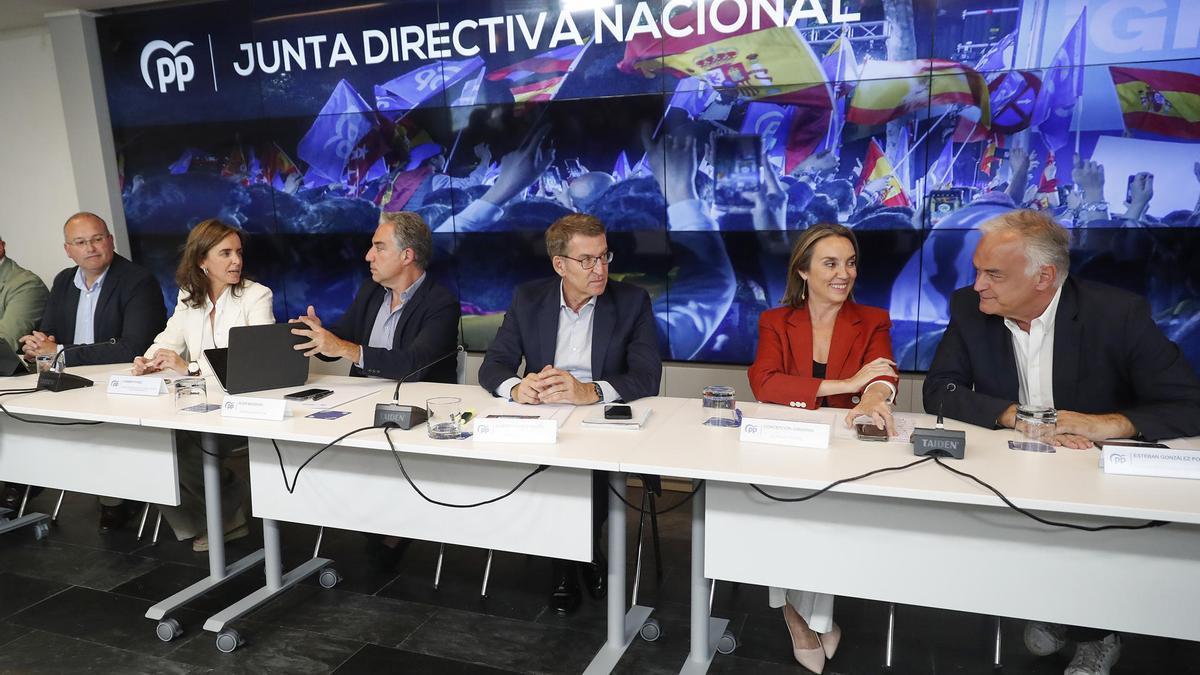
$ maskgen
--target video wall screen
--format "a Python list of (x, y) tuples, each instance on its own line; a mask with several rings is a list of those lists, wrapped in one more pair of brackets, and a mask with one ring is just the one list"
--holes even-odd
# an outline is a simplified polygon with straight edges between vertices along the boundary
[(430, 274), (461, 297), (465, 346), (485, 351), (518, 284), (552, 274), (541, 237), (547, 225), (568, 212), (594, 213), (608, 226), (613, 276), (646, 288), (653, 301), (664, 359), (746, 365), (754, 357), (759, 313), (778, 304), (786, 284), (788, 255), (798, 233), (816, 222), (839, 222), (854, 229), (862, 247), (855, 299), (891, 311), (895, 354), (904, 371), (927, 370), (946, 322), (949, 295), (975, 278), (970, 259), (980, 223), (1017, 207), (1044, 209), (1073, 231), (1072, 274), (1136, 291), (1148, 297), (1158, 322), (1200, 368), (1200, 5), (1184, 0), (1135, 5), (1124, 0), (840, 0), (725, 0), (650, 2), (586, 0), (399, 0), (372, 3), (256, 0), (122, 11), (97, 21), (133, 256), (156, 272), (171, 307), (178, 250), (193, 224), (215, 215), (248, 232), (247, 271), (275, 290), (277, 319), (297, 316), (311, 303), (327, 320), (339, 316), (368, 272), (363, 257), (381, 211), (415, 210), (434, 228), (436, 253)]

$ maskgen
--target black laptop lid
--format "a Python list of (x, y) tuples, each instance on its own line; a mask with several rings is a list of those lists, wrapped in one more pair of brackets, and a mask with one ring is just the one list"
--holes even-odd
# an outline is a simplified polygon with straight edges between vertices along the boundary
[(227, 390), (228, 348), (214, 348), (204, 350), (204, 354), (213, 372), (218, 379), (222, 388)]
[[(309, 359), (293, 348), (304, 341), (303, 337), (290, 334), (293, 326), (285, 323), (231, 328), (222, 384), (229, 395), (303, 385), (308, 381)], [(221, 369), (206, 352), (210, 362), (220, 378)]]

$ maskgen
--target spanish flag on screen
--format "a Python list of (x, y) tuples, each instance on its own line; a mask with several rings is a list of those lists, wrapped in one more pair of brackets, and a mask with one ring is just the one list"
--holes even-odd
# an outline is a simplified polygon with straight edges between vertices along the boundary
[(887, 178), (886, 188), (880, 196), (883, 204), (889, 206), (911, 206), (910, 201), (896, 177), (892, 165), (876, 141), (872, 139), (869, 144), (867, 153), (856, 188), (856, 193), (861, 193), (866, 184), (876, 179)]
[(553, 99), (567, 77), (574, 69), (586, 48), (592, 44), (590, 40), (579, 46), (570, 45), (546, 52), (488, 73), (486, 77), (491, 81), (507, 80), (516, 103), (548, 101)]
[(1110, 70), (1127, 129), (1144, 131), (1164, 136), (1192, 140), (1200, 140), (1200, 76), (1181, 72), (1111, 66)]
[(862, 125), (879, 125), (918, 110), (940, 105), (969, 105), (980, 109), (980, 126), (987, 128), (991, 125), (990, 96), (986, 81), (981, 74), (968, 66), (954, 62), (936, 59), (923, 59), (906, 61), (891, 61), (873, 60), (865, 63), (850, 103), (847, 121)]
[[(736, 89), (742, 100), (761, 100), (822, 108), (832, 108), (832, 93), (820, 61), (796, 28), (785, 26), (775, 26), (761, 9), (758, 20), (762, 27), (756, 31), (751, 16), (743, 16), (740, 25), (738, 3), (724, 2), (716, 9), (719, 20), (726, 25), (739, 25), (727, 35), (710, 27), (702, 33), (698, 31), (681, 38), (668, 37), (660, 38), (644, 33), (638, 35), (628, 42), (619, 69), (627, 73), (640, 73), (649, 78), (663, 70), (677, 77), (694, 77), (714, 88)], [(672, 20), (674, 26), (696, 25), (696, 8), (678, 13)]]

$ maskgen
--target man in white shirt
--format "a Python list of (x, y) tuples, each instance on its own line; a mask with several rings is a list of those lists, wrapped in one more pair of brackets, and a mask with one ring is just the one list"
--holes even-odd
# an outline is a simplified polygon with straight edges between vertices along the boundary
[[(988, 428), (1015, 427), (1017, 405), (1026, 404), (1057, 409), (1057, 445), (1078, 449), (1091, 447), (1094, 441), (1140, 436), (1153, 440), (1200, 435), (1200, 382), (1180, 351), (1153, 322), (1146, 301), (1130, 292), (1070, 278), (1069, 233), (1044, 212), (1017, 209), (986, 221), (974, 257), (976, 284), (956, 291), (950, 302), (950, 320), (923, 387), (925, 410)], [(1119, 637), (1106, 631), (1030, 623), (1025, 632), (1025, 643), (1034, 654), (1049, 655), (1066, 646), (1069, 636), (1080, 643), (1067, 675), (1106, 675), (1121, 651)]]
[[(603, 223), (593, 216), (571, 213), (554, 222), (545, 234), (547, 249), (557, 278), (534, 281), (518, 287), (502, 324), (487, 353), (479, 372), (479, 384), (494, 395), (524, 404), (565, 403), (580, 405), (626, 401), (657, 395), (662, 374), (655, 320), (648, 294), (639, 287), (608, 279), (609, 265), (614, 257), (608, 246)], [(548, 605), (558, 613), (570, 613), (580, 605), (580, 588), (575, 564), (555, 560), (555, 585)], [(597, 538), (607, 512), (607, 478), (599, 472), (593, 476), (593, 537)], [(590, 594), (597, 599), (605, 595), (605, 562), (598, 554), (596, 562), (583, 566), (582, 573)], [(523, 376), (517, 371), (523, 359), (526, 366)]]

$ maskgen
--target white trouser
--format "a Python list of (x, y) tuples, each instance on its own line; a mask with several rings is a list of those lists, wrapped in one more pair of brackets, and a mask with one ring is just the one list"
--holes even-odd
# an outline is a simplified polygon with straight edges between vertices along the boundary
[(769, 588), (769, 605), (774, 608), (781, 608), (786, 601), (805, 621), (811, 630), (821, 634), (827, 633), (833, 629), (833, 615), (834, 595), (773, 587)]

